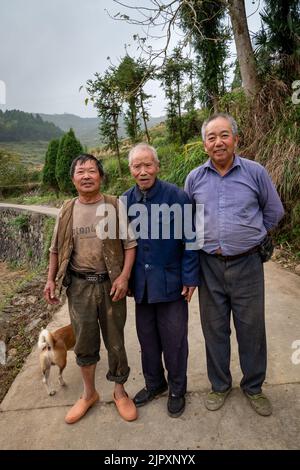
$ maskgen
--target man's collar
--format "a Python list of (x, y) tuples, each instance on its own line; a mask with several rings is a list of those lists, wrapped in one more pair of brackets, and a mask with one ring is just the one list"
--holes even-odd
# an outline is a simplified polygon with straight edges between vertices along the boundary
[[(157, 177), (154, 184), (154, 185), (146, 191), (146, 198), (149, 199), (153, 198), (156, 195), (160, 188), (161, 184), (160, 180)], [(144, 198), (144, 194), (140, 189), (136, 183), (134, 191), (136, 200), (139, 202)]]
[[(240, 158), (238, 155), (234, 155), (234, 158), (233, 163), (231, 167), (228, 171), (231, 171), (234, 167), (241, 166), (241, 163)], [(212, 169), (213, 171), (217, 171), (212, 162), (211, 158), (210, 157), (203, 165), (203, 167)]]

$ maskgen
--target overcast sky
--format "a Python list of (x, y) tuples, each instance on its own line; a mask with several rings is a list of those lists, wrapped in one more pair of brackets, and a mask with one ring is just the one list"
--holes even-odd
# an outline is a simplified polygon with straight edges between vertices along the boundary
[[(0, 0), (0, 80), (6, 84), (6, 106), (0, 104), (0, 109), (20, 109), (27, 112), (56, 113), (71, 113), (86, 117), (96, 117), (96, 111), (91, 105), (85, 106), (84, 102), (85, 96), (84, 92), (79, 93), (79, 87), (92, 77), (95, 72), (103, 73), (109, 65), (107, 59), (108, 55), (114, 64), (118, 64), (119, 60), (125, 53), (124, 44), (132, 43), (128, 50), (131, 55), (135, 55), (135, 46), (132, 40), (133, 33), (138, 32), (137, 27), (110, 19), (104, 9), (117, 13), (121, 9), (111, 0)], [(153, 116), (160, 116), (164, 114), (164, 97), (158, 83), (153, 83), (145, 90), (156, 95), (149, 113)], [(260, 22), (258, 12), (249, 18), (250, 30), (255, 31), (259, 28)], [(248, 15), (256, 10), (259, 0), (246, 0)], [(142, 0), (127, 0), (127, 3), (133, 5), (140, 4)]]

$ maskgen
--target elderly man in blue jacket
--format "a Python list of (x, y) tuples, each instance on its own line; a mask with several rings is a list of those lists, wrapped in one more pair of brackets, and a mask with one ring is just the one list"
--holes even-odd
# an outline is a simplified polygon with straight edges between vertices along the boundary
[[(136, 234), (138, 243), (132, 281), (134, 295), (136, 303), (136, 325), (138, 337), (141, 346), (143, 374), (145, 379), (145, 387), (137, 393), (134, 399), (136, 406), (142, 406), (169, 389), (169, 395), (167, 407), (169, 416), (179, 417), (185, 409), (185, 396), (187, 384), (188, 332), (188, 304), (199, 281), (198, 253), (192, 243), (189, 247), (192, 230), (186, 230), (187, 225), (183, 215), (192, 212), (184, 210), (191, 204), (188, 196), (176, 186), (158, 179), (159, 163), (156, 150), (147, 144), (141, 143), (132, 148), (129, 154), (129, 168), (137, 184), (123, 195), (123, 200), (127, 207), (129, 220)], [(168, 375), (166, 380), (162, 359), (162, 353)]]

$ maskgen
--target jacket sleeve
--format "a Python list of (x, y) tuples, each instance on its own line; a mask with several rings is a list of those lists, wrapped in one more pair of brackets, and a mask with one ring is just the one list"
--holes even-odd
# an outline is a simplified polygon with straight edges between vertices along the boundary
[(185, 193), (184, 197), (183, 212), (183, 236), (184, 250), (182, 260), (182, 279), (183, 285), (190, 287), (199, 285), (200, 281), (199, 256), (199, 251), (196, 247), (196, 234), (193, 220), (194, 218), (194, 213), (193, 206), (188, 196)]

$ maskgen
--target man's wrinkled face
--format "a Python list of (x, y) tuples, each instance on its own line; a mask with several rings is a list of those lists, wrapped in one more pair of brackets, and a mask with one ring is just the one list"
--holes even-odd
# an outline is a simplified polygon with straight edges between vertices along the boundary
[(156, 178), (159, 171), (159, 164), (155, 161), (151, 151), (147, 149), (143, 149), (135, 152), (132, 158), (130, 166), (131, 175), (133, 176), (137, 184), (141, 190), (147, 190), (151, 188), (154, 184)]
[(238, 141), (238, 137), (233, 135), (231, 124), (227, 119), (222, 117), (219, 117), (208, 123), (205, 130), (205, 137), (204, 146), (205, 150), (213, 162), (218, 166), (226, 166), (233, 158), (236, 145)]
[(83, 163), (78, 162), (75, 167), (74, 174), (72, 180), (79, 194), (89, 194), (98, 192), (100, 188), (102, 179), (96, 164), (93, 160), (89, 160)]

